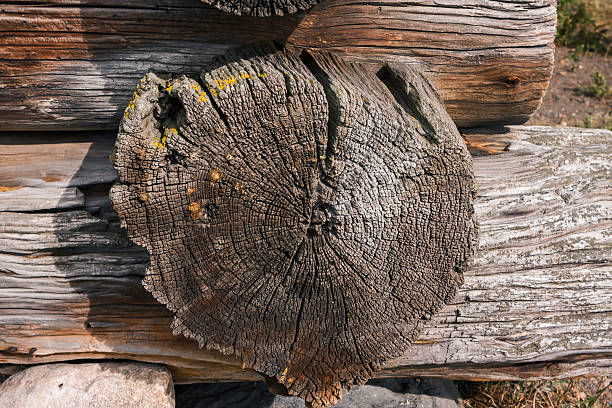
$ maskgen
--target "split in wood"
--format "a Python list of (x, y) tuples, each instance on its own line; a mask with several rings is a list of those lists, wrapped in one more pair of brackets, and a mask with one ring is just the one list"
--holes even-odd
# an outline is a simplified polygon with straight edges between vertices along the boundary
[(112, 202), (131, 239), (149, 250), (151, 265), (144, 280), (145, 287), (174, 313), (173, 330), (198, 341), (201, 346), (240, 358), (243, 364), (276, 381), (290, 395), (298, 396), (314, 407), (330, 406), (341, 397), (342, 389), (365, 382), (390, 359), (400, 356), (419, 334), (425, 322), (454, 297), (476, 243), (477, 227), (472, 203), (475, 193), (470, 154), (432, 85), (415, 70), (398, 64), (388, 64), (376, 75), (357, 64), (347, 63), (327, 52), (297, 51), (265, 46), (232, 52), (205, 69), (199, 77), (146, 75), (140, 83), (122, 121), (112, 161), (120, 179), (111, 192)]

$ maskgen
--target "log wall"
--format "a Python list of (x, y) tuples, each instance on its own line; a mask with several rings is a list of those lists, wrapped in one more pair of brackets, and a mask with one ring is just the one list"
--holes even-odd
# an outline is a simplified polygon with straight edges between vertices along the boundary
[[(432, 320), (418, 342), (401, 357), (390, 362), (380, 376), (435, 376), (460, 379), (522, 379), (555, 378), (611, 372), (612, 368), (612, 207), (610, 186), (612, 179), (612, 133), (604, 130), (536, 127), (512, 127), (494, 131), (472, 131), (466, 136), (473, 153), (479, 193), (475, 208), (481, 224), (481, 246), (457, 298)], [(193, 341), (171, 335), (170, 313), (144, 290), (140, 284), (148, 259), (145, 251), (130, 244), (108, 202), (108, 190), (116, 175), (107, 158), (114, 142), (114, 132), (5, 134), (0, 134), (0, 366), (6, 373), (16, 365), (80, 359), (130, 359), (168, 364), (177, 382), (261, 379), (256, 373), (241, 369), (239, 362), (199, 348)]]
[(349, 0), (326, 0), (308, 12), (265, 19), (227, 14), (205, 5), (200, 0), (35, 0), (10, 2), (0, 5), (0, 130), (114, 129), (139, 79), (148, 71), (196, 73), (215, 56), (226, 52), (228, 48), (256, 41), (277, 40), (298, 46), (327, 49), (343, 55), (348, 59), (368, 62), (374, 69), (384, 61), (396, 61), (417, 65), (433, 80), (452, 117), (460, 127), (494, 124), (524, 123), (539, 105), (552, 72), (557, 2), (553, 0), (452, 0), (430, 1), (375, 0), (366, 2)]

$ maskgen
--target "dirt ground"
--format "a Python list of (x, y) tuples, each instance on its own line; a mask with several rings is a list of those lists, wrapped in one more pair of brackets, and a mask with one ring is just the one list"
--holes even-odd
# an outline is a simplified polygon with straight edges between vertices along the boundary
[(612, 377), (579, 378), (563, 380), (547, 381), (515, 382), (504, 381), (500, 382), (458, 382), (458, 388), (463, 398), (464, 408), (612, 408)]
[(607, 81), (607, 85), (612, 87), (612, 57), (595, 54), (578, 55), (578, 61), (574, 61), (571, 57), (572, 53), (568, 48), (558, 47), (555, 54), (555, 66), (552, 78), (542, 104), (538, 110), (527, 124), (532, 125), (554, 125), (599, 128), (612, 128), (612, 96), (598, 98), (589, 95), (583, 89), (594, 84), (593, 75), (598, 71)]

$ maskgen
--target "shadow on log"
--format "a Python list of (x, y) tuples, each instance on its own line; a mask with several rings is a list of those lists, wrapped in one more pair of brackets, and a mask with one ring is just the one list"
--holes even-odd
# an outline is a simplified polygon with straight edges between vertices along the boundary
[(401, 355), (443, 304), (452, 301), (476, 244), (477, 227), (473, 219), (474, 186), (470, 154), (432, 86), (416, 71), (396, 64), (386, 65), (377, 77), (358, 64), (348, 64), (326, 52), (299, 52), (265, 46), (238, 51), (205, 69), (198, 80), (183, 76), (164, 79), (149, 73), (143, 78), (123, 119), (112, 159), (120, 179), (111, 192), (111, 200), (131, 239), (148, 250), (152, 260), (143, 285), (175, 314), (173, 330), (197, 340), (200, 346), (237, 357), (247, 366), (277, 382), (285, 393), (303, 398), (315, 408), (335, 404), (345, 388), (364, 383), (387, 361)]

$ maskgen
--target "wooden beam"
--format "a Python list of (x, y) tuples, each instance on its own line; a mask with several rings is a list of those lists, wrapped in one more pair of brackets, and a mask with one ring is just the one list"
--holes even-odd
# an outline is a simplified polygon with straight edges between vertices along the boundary
[(394, 61), (417, 65), (432, 79), (451, 116), (460, 127), (490, 124), (524, 123), (539, 105), (552, 73), (557, 2), (553, 0), (456, 0), (404, 2), (400, 0), (357, 2), (349, 0), (326, 0), (307, 12), (265, 19), (227, 14), (194, 0), (51, 0), (5, 4), (0, 7), (0, 27), (5, 34), (0, 39), (0, 128), (7, 130), (115, 129), (138, 81), (147, 71), (196, 73), (213, 58), (233, 47), (256, 41), (279, 40), (296, 46), (326, 49), (344, 55), (346, 59), (366, 62), (376, 69), (383, 61)]
[[(465, 135), (473, 151), (479, 193), (475, 210), (481, 225), (481, 246), (456, 300), (432, 320), (418, 342), (401, 357), (389, 363), (380, 376), (431, 376), (468, 379), (535, 379), (607, 373), (612, 369), (612, 228), (611, 173), (612, 133), (605, 130), (541, 127), (512, 127), (493, 132), (473, 131)], [(148, 260), (147, 252), (130, 244), (108, 203), (107, 192), (115, 174), (107, 158), (114, 142), (114, 134), (104, 132), (71, 134), (0, 134), (0, 307), (0, 364), (31, 364), (79, 359), (129, 359), (169, 364), (177, 382), (247, 380), (260, 380), (256, 373), (241, 369), (239, 362), (197, 347), (196, 343), (170, 333), (171, 314), (142, 288), (141, 282)]]

